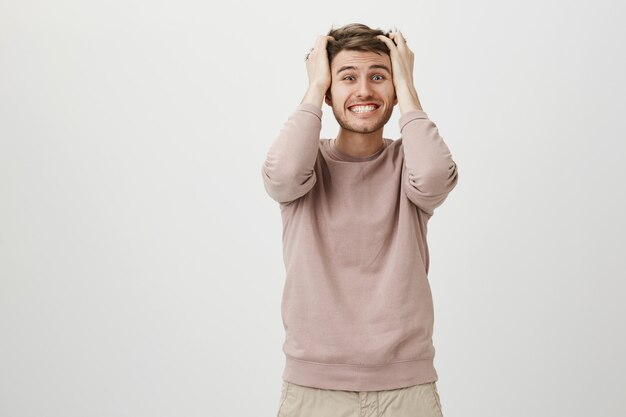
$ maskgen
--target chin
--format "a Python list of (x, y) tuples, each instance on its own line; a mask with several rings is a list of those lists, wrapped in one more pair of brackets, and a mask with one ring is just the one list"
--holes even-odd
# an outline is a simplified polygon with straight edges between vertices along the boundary
[(377, 124), (373, 126), (370, 127), (366, 126), (356, 126), (346, 123), (342, 124), (341, 122), (340, 125), (343, 129), (357, 133), (367, 134), (375, 132), (383, 128), (385, 124)]

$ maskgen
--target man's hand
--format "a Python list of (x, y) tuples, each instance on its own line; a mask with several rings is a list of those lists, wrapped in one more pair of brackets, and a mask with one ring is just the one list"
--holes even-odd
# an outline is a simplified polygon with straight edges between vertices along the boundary
[(308, 54), (306, 60), (306, 64), (309, 83), (308, 89), (301, 103), (311, 103), (321, 108), (325, 95), (331, 84), (331, 77), (330, 66), (328, 61), (327, 44), (328, 40), (334, 40), (333, 36), (321, 35), (317, 38), (315, 46)]
[(376, 36), (387, 45), (390, 50), (390, 57), (392, 65), (393, 79), (399, 106), (402, 113), (413, 110), (422, 110), (413, 81), (414, 54), (408, 47), (405, 40), (400, 32), (391, 32), (388, 37), (381, 35)]

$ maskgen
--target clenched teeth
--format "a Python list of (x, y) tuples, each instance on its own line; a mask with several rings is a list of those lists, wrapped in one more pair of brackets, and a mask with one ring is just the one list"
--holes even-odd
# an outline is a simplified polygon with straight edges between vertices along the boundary
[(350, 107), (350, 109), (352, 112), (359, 113), (367, 112), (375, 110), (378, 107), (374, 105), (367, 105), (365, 106), (356, 106)]

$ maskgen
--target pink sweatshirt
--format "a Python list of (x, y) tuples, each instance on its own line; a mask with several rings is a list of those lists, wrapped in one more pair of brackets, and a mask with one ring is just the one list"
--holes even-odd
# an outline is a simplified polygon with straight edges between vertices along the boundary
[(283, 255), (286, 273), (281, 309), (285, 333), (283, 348), (286, 358), (283, 379), (292, 383), (316, 388), (357, 391), (389, 390), (438, 380), (433, 363), (435, 352), (432, 340), (434, 318), (432, 297), (428, 279), (429, 255), (427, 240), (427, 224), (435, 208), (441, 205), (458, 181), (457, 167), (435, 125), (421, 109), (407, 112), (400, 117), (401, 139), (383, 139), (384, 147), (372, 156), (361, 158), (341, 154), (330, 139), (320, 139), (322, 110), (314, 105), (302, 102), (290, 117), (271, 146), (262, 167), (264, 186), (270, 197), (279, 203), (283, 225)]

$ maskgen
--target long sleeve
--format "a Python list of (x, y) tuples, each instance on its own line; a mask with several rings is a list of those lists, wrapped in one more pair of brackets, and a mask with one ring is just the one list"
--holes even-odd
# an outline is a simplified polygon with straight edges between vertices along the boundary
[(436, 208), (443, 203), (452, 189), (456, 186), (458, 179), (457, 165), (452, 158), (449, 148), (439, 134), (437, 126), (430, 120), (425, 112), (421, 110), (413, 110), (402, 115), (399, 121), (405, 160), (406, 174), (403, 178), (403, 187), (410, 201), (431, 216)]
[(316, 181), (314, 166), (319, 148), (322, 112), (320, 108), (308, 103), (301, 103), (291, 115), (272, 144), (268, 152), (261, 171), (265, 188), (269, 196), (280, 203), (292, 201), (302, 196), (312, 189)]

